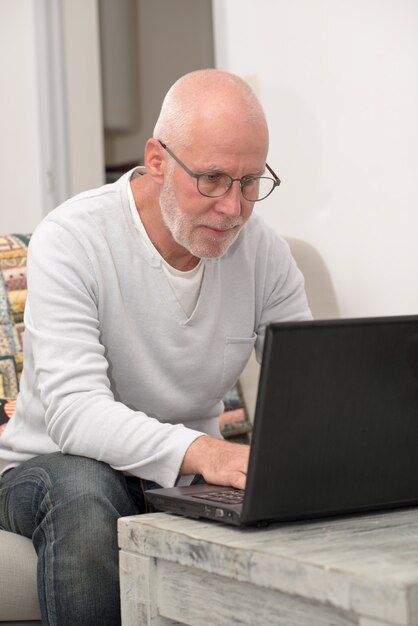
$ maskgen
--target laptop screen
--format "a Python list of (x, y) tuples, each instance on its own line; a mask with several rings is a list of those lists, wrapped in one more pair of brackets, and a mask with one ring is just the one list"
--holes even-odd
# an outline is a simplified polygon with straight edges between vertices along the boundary
[(261, 519), (296, 519), (334, 513), (353, 512), (418, 502), (418, 476), (416, 454), (418, 435), (418, 316), (305, 322), (273, 324), (267, 329), (257, 402), (248, 480), (242, 518), (245, 523)]

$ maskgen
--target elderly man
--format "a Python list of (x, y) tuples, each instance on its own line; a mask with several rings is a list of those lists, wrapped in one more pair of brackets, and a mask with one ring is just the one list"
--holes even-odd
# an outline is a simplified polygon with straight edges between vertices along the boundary
[(215, 70), (204, 70), (183, 76), (167, 93), (152, 137), (145, 146), (145, 168), (135, 168), (113, 184), (81, 194), (51, 212), (35, 231), (29, 248), (24, 369), (16, 412), (0, 441), (0, 526), (32, 538), (38, 554), (38, 588), (43, 623), (53, 625), (114, 626), (120, 622), (118, 577), (117, 518), (146, 511), (144, 487), (190, 482), (199, 474), (208, 482), (244, 488), (249, 454), (248, 446), (229, 443), (219, 437), (218, 418), (223, 409), (222, 397), (237, 379), (254, 347), (260, 359), (266, 325), (271, 321), (309, 319), (302, 278), (285, 243), (253, 213), (254, 203), (267, 197), (280, 182), (267, 163), (268, 131), (262, 108), (250, 88), (236, 76)]

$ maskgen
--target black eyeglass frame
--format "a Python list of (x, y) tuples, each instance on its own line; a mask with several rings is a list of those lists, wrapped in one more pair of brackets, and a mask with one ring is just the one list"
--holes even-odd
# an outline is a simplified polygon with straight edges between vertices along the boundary
[[(227, 193), (231, 188), (234, 182), (239, 181), (242, 195), (247, 201), (254, 202), (258, 202), (263, 200), (270, 196), (274, 189), (280, 185), (281, 181), (279, 178), (266, 162), (265, 165), (269, 172), (273, 177), (273, 178), (261, 176), (245, 176), (241, 178), (233, 178), (225, 172), (218, 172), (231, 180), (230, 184), (224, 192), (216, 196), (204, 194), (199, 188), (199, 179), (203, 176), (212, 172), (208, 171), (206, 172), (196, 173), (190, 170), (168, 147), (165, 143), (160, 140), (158, 140), (160, 144), (163, 148), (191, 177), (195, 178), (198, 192), (203, 196), (212, 198), (221, 197)], [(249, 179), (267, 178), (273, 181), (273, 186), (270, 192), (264, 197), (253, 200), (248, 200), (245, 196), (243, 190), (244, 183)]]

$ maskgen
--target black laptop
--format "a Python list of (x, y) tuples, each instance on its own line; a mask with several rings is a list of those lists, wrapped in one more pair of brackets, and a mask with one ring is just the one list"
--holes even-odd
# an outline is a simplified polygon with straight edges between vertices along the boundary
[(267, 329), (259, 385), (247, 481), (245, 492), (212, 485), (196, 485), (147, 491), (146, 497), (159, 510), (194, 518), (206, 518), (237, 525), (258, 525), (276, 521), (300, 520), (340, 514), (349, 514), (418, 504), (418, 316), (390, 317), (272, 324)]

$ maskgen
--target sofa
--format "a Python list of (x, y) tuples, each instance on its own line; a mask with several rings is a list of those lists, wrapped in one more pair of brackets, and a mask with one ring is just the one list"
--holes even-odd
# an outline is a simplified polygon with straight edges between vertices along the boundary
[[(26, 297), (26, 258), (30, 235), (0, 235), (0, 435), (14, 411), (20, 376), (23, 366), (22, 336), (24, 331), (23, 316)], [(41, 624), (36, 588), (36, 556), (31, 540), (0, 529), (0, 624), (12, 626)], [(298, 239), (287, 239), (293, 254), (304, 275), (308, 299), (315, 318), (334, 318), (339, 316), (338, 305), (330, 276), (321, 257), (313, 247)], [(252, 356), (237, 385), (225, 396), (225, 409), (232, 415), (236, 409), (242, 409), (239, 419), (225, 420), (222, 424), (221, 431), (224, 437), (239, 441), (248, 441), (248, 435), (251, 430), (258, 384), (259, 366)]]

